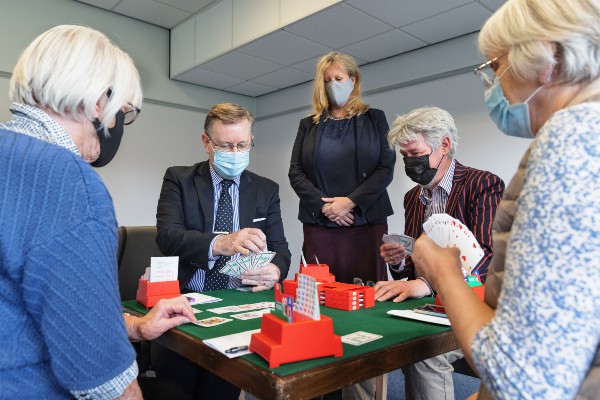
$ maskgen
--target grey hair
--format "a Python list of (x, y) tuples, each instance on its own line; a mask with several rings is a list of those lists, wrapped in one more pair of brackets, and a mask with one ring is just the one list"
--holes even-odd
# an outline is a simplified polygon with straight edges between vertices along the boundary
[(441, 146), (444, 137), (448, 137), (451, 143), (451, 147), (448, 154), (449, 159), (453, 159), (458, 146), (458, 136), (456, 127), (452, 116), (445, 110), (435, 107), (425, 107), (412, 110), (406, 114), (398, 116), (393, 123), (388, 133), (387, 138), (390, 148), (400, 148), (409, 143), (420, 139), (422, 135), (428, 145), (434, 150)]
[(570, 103), (576, 103), (588, 100), (600, 100), (600, 36), (600, 2), (595, 0), (512, 0), (505, 3), (485, 24), (479, 34), (479, 49), (486, 56), (507, 54), (512, 70), (517, 77), (523, 79), (535, 79), (540, 72), (559, 65), (556, 71), (555, 83), (576, 84), (590, 82)]
[(103, 114), (100, 118), (107, 134), (107, 126), (128, 101), (141, 108), (142, 96), (139, 74), (130, 57), (110, 41), (103, 33), (87, 27), (71, 25), (61, 25), (53, 28), (39, 35), (22, 53), (14, 69), (10, 84), (9, 94), (13, 102), (22, 103), (37, 107), (47, 107), (64, 116), (68, 115), (77, 120), (83, 116), (91, 121), (98, 101), (110, 90), (111, 94), (103, 108)]

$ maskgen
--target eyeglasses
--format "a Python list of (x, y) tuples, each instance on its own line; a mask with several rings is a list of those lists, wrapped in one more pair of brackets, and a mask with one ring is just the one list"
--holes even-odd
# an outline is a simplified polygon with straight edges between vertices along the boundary
[(353, 281), (354, 285), (365, 286), (375, 287), (375, 283), (373, 281), (369, 281), (363, 282), (364, 281), (360, 278), (356, 277), (352, 279), (354, 280)]
[(475, 68), (473, 72), (480, 78), (483, 84), (486, 88), (490, 88), (493, 84), (493, 82), (495, 75), (495, 71), (499, 68), (499, 63), (498, 61), (500, 57), (496, 57), (488, 61)]
[[(132, 108), (124, 112), (124, 125), (129, 125), (133, 123), (137, 118), (141, 112), (141, 109), (130, 102), (127, 103), (127, 105)], [(109, 100), (112, 94), (112, 89), (108, 89), (106, 94)]]
[(236, 150), (240, 152), (250, 151), (249, 150), (254, 147), (254, 143), (252, 139), (249, 143), (245, 142), (239, 143), (237, 145), (231, 144), (223, 145), (219, 145), (210, 138), (210, 136), (206, 135), (209, 140), (214, 146), (211, 145), (214, 151), (232, 152)]
[(131, 108), (131, 109), (125, 112), (124, 115), (124, 125), (129, 125), (133, 123), (137, 118), (141, 112), (141, 109), (138, 107), (129, 102), (127, 103)]

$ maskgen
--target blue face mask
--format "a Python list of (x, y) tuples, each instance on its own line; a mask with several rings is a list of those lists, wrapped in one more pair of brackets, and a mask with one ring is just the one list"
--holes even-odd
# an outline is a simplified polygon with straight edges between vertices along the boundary
[(504, 95), (501, 87), (499, 83), (500, 79), (508, 69), (508, 67), (500, 76), (495, 78), (492, 85), (485, 93), (485, 103), (488, 108), (490, 117), (501, 131), (510, 136), (525, 138), (533, 138), (534, 136), (531, 130), (530, 116), (528, 102), (541, 90), (543, 86), (541, 86), (537, 89), (522, 103), (510, 105)]
[(249, 164), (249, 156), (250, 150), (241, 152), (239, 151), (234, 152), (218, 151), (214, 151), (213, 167), (220, 176), (226, 179), (233, 179), (241, 174)]
[(336, 80), (332, 80), (326, 83), (326, 91), (329, 102), (338, 107), (343, 107), (347, 103), (352, 92), (354, 88), (354, 84), (351, 78), (347, 79), (347, 80), (340, 82)]

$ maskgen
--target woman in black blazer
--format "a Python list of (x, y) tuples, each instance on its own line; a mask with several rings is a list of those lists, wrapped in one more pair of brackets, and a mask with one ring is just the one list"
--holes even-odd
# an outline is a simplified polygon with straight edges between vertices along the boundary
[(303, 223), (304, 239), (303, 250), (309, 262), (316, 256), (321, 263), (328, 264), (337, 281), (352, 283), (354, 278), (375, 282), (387, 278), (386, 266), (379, 254), (383, 234), (387, 232), (387, 217), (393, 213), (386, 187), (392, 182), (396, 154), (389, 148), (386, 138), (388, 126), (384, 112), (370, 107), (362, 101), (360, 93), (361, 75), (353, 58), (340, 52), (332, 52), (325, 55), (317, 65), (313, 91), (313, 114), (301, 120), (293, 149), (288, 176), (292, 187), (300, 198), (298, 219)]

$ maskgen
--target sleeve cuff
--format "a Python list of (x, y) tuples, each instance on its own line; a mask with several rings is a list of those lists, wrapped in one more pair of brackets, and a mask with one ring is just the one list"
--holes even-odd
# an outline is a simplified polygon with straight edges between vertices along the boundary
[(71, 390), (71, 394), (77, 399), (96, 400), (113, 399), (121, 396), (127, 387), (137, 378), (138, 372), (138, 367), (135, 360), (127, 369), (117, 376), (101, 385), (91, 389), (85, 390)]

